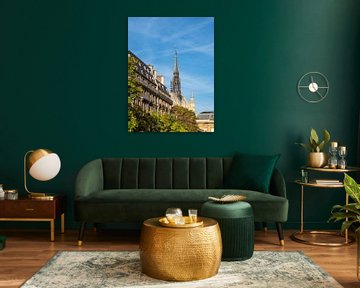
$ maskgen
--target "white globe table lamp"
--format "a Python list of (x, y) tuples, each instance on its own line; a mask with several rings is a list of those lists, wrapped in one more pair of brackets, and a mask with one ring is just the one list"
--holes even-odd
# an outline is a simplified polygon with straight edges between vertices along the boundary
[(61, 162), (59, 156), (51, 151), (47, 149), (39, 149), (33, 150), (27, 152), (24, 157), (24, 187), (30, 198), (41, 198), (50, 199), (54, 197), (47, 195), (44, 193), (38, 193), (30, 192), (27, 187), (27, 183), (26, 179), (27, 175), (27, 169), (29, 169), (29, 174), (35, 179), (42, 181), (46, 181), (50, 180), (56, 176), (59, 172), (61, 167)]

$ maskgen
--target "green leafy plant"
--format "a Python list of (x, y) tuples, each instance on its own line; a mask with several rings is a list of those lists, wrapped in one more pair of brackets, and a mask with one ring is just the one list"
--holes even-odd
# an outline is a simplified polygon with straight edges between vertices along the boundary
[[(341, 231), (344, 232), (344, 230), (349, 228), (353, 225), (355, 226), (356, 223), (360, 223), (360, 185), (356, 183), (354, 179), (345, 173), (344, 181), (344, 185), (346, 193), (355, 201), (347, 205), (334, 205), (330, 214), (332, 214), (328, 221), (343, 221), (341, 228)], [(358, 224), (356, 231), (360, 229), (360, 227)]]
[(330, 138), (330, 134), (327, 129), (323, 129), (323, 133), (324, 137), (322, 141), (320, 141), (319, 137), (315, 129), (313, 128), (311, 128), (310, 135), (308, 143), (295, 143), (301, 146), (310, 152), (322, 152), (324, 151), (324, 147), (327, 142), (329, 142)]

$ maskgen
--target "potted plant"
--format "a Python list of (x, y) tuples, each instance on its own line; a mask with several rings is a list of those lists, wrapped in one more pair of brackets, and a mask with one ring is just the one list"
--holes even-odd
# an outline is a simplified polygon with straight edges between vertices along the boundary
[(360, 185), (351, 177), (344, 172), (344, 187), (346, 192), (351, 198), (355, 202), (345, 205), (334, 205), (331, 212), (331, 216), (328, 221), (342, 221), (341, 232), (343, 233), (347, 229), (351, 228), (355, 228), (355, 231), (357, 243), (357, 276), (360, 281), (360, 278), (360, 244)]
[(323, 133), (324, 137), (323, 140), (320, 141), (319, 137), (315, 129), (311, 127), (310, 135), (308, 143), (297, 143), (308, 151), (309, 151), (308, 158), (308, 165), (311, 167), (315, 167), (317, 168), (325, 166), (327, 164), (328, 154), (324, 152), (324, 150), (325, 144), (329, 142), (330, 138), (330, 133), (325, 129), (323, 129)]

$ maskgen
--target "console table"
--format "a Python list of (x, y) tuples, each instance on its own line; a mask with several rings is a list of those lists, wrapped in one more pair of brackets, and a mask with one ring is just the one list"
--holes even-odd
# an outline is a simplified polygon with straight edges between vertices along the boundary
[[(342, 182), (331, 184), (321, 184), (311, 181), (307, 183), (303, 182), (300, 180), (295, 180), (294, 183), (301, 186), (300, 205), (300, 231), (296, 232), (291, 235), (291, 239), (297, 242), (311, 245), (326, 246), (341, 246), (349, 244), (354, 242), (354, 238), (350, 237), (346, 228), (345, 233), (344, 238), (340, 233), (332, 231), (304, 231), (304, 187), (329, 188), (327, 189), (336, 188), (343, 188), (344, 186)], [(343, 237), (345, 241), (341, 242), (319, 242), (315, 240), (309, 241), (301, 238), (302, 235), (310, 235), (314, 236), (319, 235), (329, 235)], [(309, 167), (301, 167), (301, 169), (322, 173), (343, 173), (360, 171), (360, 168), (356, 167), (348, 167), (345, 169), (316, 168)], [(346, 199), (346, 206), (348, 203), (349, 197), (347, 193), (345, 193)]]
[(65, 197), (63, 196), (54, 196), (53, 199), (45, 200), (40, 200), (28, 198), (20, 198), (16, 200), (0, 200), (0, 221), (46, 221), (50, 222), (50, 240), (54, 241), (55, 220), (60, 216), (61, 220), (61, 233), (64, 233)]

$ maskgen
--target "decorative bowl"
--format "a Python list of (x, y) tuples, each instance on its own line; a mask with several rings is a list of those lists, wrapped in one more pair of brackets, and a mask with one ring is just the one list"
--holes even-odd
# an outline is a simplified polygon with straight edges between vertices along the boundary
[(246, 196), (240, 195), (224, 195), (220, 198), (212, 197), (208, 197), (208, 199), (212, 200), (212, 201), (225, 203), (226, 202), (233, 202), (242, 201), (246, 199)]

